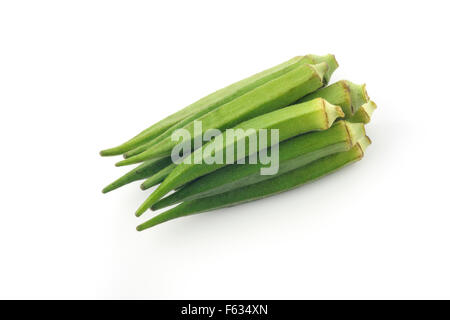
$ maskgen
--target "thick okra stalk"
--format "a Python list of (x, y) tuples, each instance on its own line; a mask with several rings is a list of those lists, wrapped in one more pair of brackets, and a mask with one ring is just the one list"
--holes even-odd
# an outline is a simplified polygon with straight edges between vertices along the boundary
[(300, 99), (299, 102), (303, 102), (312, 100), (319, 97), (324, 99), (333, 104), (337, 105), (341, 107), (345, 114), (345, 119), (350, 118), (359, 107), (363, 104), (370, 100), (366, 91), (365, 84), (359, 85), (353, 83), (347, 80), (341, 80), (327, 87), (318, 90)]
[(332, 73), (338, 66), (336, 61), (333, 55), (320, 56), (310, 55), (296, 57), (285, 62), (221, 89), (205, 97), (177, 112), (169, 116), (148, 128), (130, 140), (117, 147), (101, 151), (102, 156), (118, 155), (133, 149), (163, 134), (166, 130), (189, 117), (192, 120), (254, 89), (255, 88), (288, 72), (303, 64), (314, 64), (326, 61), (330, 67), (324, 78), (327, 83)]
[(370, 144), (370, 138), (366, 137), (361, 140), (352, 148), (348, 151), (335, 154), (322, 158), (302, 167), (293, 170), (274, 178), (241, 188), (220, 194), (208, 197), (182, 203), (176, 207), (162, 213), (137, 227), (138, 232), (173, 219), (194, 214), (231, 206), (259, 199), (293, 189), (337, 170), (362, 158), (366, 147)]
[[(156, 144), (166, 138), (171, 136), (171, 135), (175, 130), (183, 127), (196, 119), (219, 106), (215, 105), (214, 106), (197, 112), (192, 114), (176, 124), (154, 139), (136, 148), (125, 153), (123, 157), (128, 158), (143, 152)], [(329, 67), (323, 78), (324, 84), (327, 84), (332, 74), (338, 66), (336, 59), (333, 55), (328, 54), (324, 56), (311, 55), (307, 55), (296, 59), (294, 64), (290, 64), (288, 68), (282, 68), (277, 74), (273, 73), (272, 76), (274, 78), (288, 72), (288, 71), (292, 70), (294, 65), (299, 66), (305, 64), (317, 64), (322, 62), (326, 62)], [(269, 77), (267, 77), (263, 80), (269, 80)], [(264, 83), (264, 81), (260, 81), (260, 85)]]
[[(337, 121), (330, 129), (301, 135), (282, 142), (279, 147), (279, 170), (276, 175), (280, 175), (331, 154), (347, 151), (356, 144), (359, 139), (365, 136), (364, 124), (360, 123), (352, 123), (345, 121)], [(179, 189), (174, 193), (158, 201), (151, 209), (156, 210), (184, 201), (189, 201), (222, 193), (273, 178), (274, 175), (261, 175), (260, 171), (265, 165), (260, 163), (256, 164), (236, 164), (230, 165), (195, 180)]]
[[(233, 163), (240, 159), (238, 157), (237, 146), (243, 142), (245, 146), (245, 154), (241, 155), (243, 158), (250, 154), (249, 145), (244, 142), (257, 138), (261, 129), (268, 130), (269, 135), (272, 129), (278, 129), (278, 142), (284, 141), (292, 137), (308, 132), (320, 130), (325, 130), (331, 127), (336, 118), (344, 116), (341, 108), (331, 104), (320, 98), (310, 101), (295, 105), (271, 112), (239, 124), (234, 130), (240, 129), (245, 133), (234, 139), (227, 139), (226, 135), (222, 134), (218, 136), (211, 142), (193, 152), (190, 156), (190, 163), (184, 161), (177, 166), (162, 183), (146, 200), (137, 210), (136, 215), (139, 216), (170, 191), (195, 179), (212, 172), (232, 163), (229, 159), (222, 159), (221, 163), (216, 163), (219, 161), (211, 161), (218, 154), (222, 154), (225, 158), (227, 154), (226, 150), (235, 149)], [(272, 139), (266, 139), (269, 141), (259, 141), (258, 150), (252, 150), (252, 153), (257, 152), (262, 149), (271, 146)], [(214, 154), (204, 154), (204, 151), (210, 149), (215, 150)], [(221, 148), (217, 149), (215, 145), (217, 141), (222, 141)], [(200, 161), (195, 161), (195, 159), (200, 159)]]
[(166, 158), (154, 160), (150, 160), (143, 163), (134, 169), (130, 171), (107, 186), (102, 190), (103, 193), (107, 193), (120, 187), (133, 182), (144, 179), (157, 174), (172, 164), (171, 158), (167, 156)]
[[(194, 122), (184, 127), (190, 134), (192, 142), (196, 137), (196, 135), (203, 135), (208, 129), (217, 129), (221, 130), (232, 127), (247, 120), (258, 116), (284, 107), (288, 105), (323, 86), (323, 75), (328, 71), (328, 66), (325, 62), (315, 65), (302, 65), (287, 73), (273, 80), (266, 83), (199, 118), (202, 124), (202, 129), (201, 133), (196, 133), (194, 129)], [(168, 156), (171, 154), (172, 148), (178, 144), (168, 137), (146, 151), (142, 153), (122, 161), (117, 164), (118, 166), (132, 164), (150, 159)]]
[(360, 122), (366, 124), (370, 122), (372, 114), (377, 107), (377, 106), (373, 101), (369, 101), (361, 106), (360, 107), (354, 114), (353, 116), (348, 119), (348, 121), (353, 122)]

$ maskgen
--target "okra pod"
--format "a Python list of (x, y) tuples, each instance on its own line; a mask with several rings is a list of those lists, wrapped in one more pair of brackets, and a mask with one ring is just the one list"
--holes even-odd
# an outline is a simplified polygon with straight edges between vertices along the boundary
[(138, 180), (144, 179), (156, 174), (163, 170), (172, 164), (171, 157), (167, 157), (162, 159), (151, 160), (144, 162), (134, 169), (130, 171), (107, 186), (102, 190), (103, 193), (107, 193), (120, 187)]
[[(360, 123), (352, 123), (340, 120), (336, 122), (331, 128), (323, 131), (313, 132), (298, 136), (282, 142), (279, 147), (279, 170), (277, 176), (331, 154), (347, 151), (356, 144), (359, 139), (365, 136), (364, 124)], [(273, 178), (275, 175), (261, 175), (259, 170), (265, 166), (261, 163), (253, 164), (232, 164), (195, 180), (179, 189), (174, 193), (160, 200), (153, 205), (151, 209), (156, 210), (184, 201), (189, 201), (222, 193)]]
[(148, 189), (160, 183), (174, 170), (176, 166), (175, 164), (171, 162), (171, 163), (164, 168), (163, 168), (159, 171), (144, 181), (141, 185), (141, 189), (144, 190)]
[(283, 63), (223, 88), (199, 100), (153, 125), (128, 141), (117, 147), (101, 151), (102, 156), (118, 155), (133, 149), (163, 134), (166, 130), (183, 121), (189, 119), (185, 124), (206, 113), (252, 90), (257, 87), (282, 75), (290, 71), (303, 64), (314, 64), (326, 61), (330, 68), (324, 76), (326, 82), (328, 81), (332, 73), (338, 66), (338, 65), (333, 55), (318, 56), (312, 55), (295, 57)]
[(360, 122), (366, 124), (370, 122), (372, 114), (377, 107), (377, 106), (374, 102), (370, 100), (370, 101), (364, 104), (355, 112), (353, 116), (348, 119), (348, 121), (353, 122)]
[(271, 179), (216, 195), (191, 201), (184, 202), (177, 206), (158, 215), (138, 226), (136, 230), (141, 231), (154, 226), (173, 219), (216, 209), (223, 208), (259, 199), (290, 190), (310, 182), (335, 171), (362, 158), (366, 147), (370, 144), (370, 139), (366, 137), (362, 139), (353, 147), (349, 151), (333, 154), (315, 161), (302, 167), (293, 170)]
[[(209, 129), (217, 129), (221, 130), (232, 127), (244, 121), (286, 106), (323, 86), (323, 77), (328, 69), (328, 64), (324, 62), (316, 65), (302, 65), (287, 73), (273, 80), (266, 83), (206, 114), (198, 119), (202, 124), (201, 136)], [(168, 137), (146, 151), (117, 163), (118, 166), (138, 163), (145, 160), (162, 157), (169, 156), (173, 147), (178, 144)], [(190, 134), (192, 141), (196, 138), (194, 130), (194, 123), (191, 123), (184, 127)]]
[(347, 80), (341, 80), (329, 86), (320, 89), (300, 99), (299, 102), (303, 102), (312, 100), (319, 97), (324, 99), (333, 104), (337, 105), (341, 107), (345, 114), (345, 119), (350, 118), (359, 107), (363, 104), (370, 100), (366, 91), (365, 84), (359, 85), (353, 83)]
[[(341, 108), (330, 104), (323, 99), (319, 98), (313, 100), (274, 111), (246, 121), (233, 128), (234, 130), (241, 129), (245, 132), (238, 138), (230, 141), (222, 134), (216, 137), (215, 140), (220, 139), (225, 142), (221, 145), (222, 155), (226, 154), (225, 150), (232, 148), (236, 149), (236, 146), (242, 141), (244, 142), (252, 136), (257, 136), (260, 129), (270, 130), (271, 129), (278, 129), (279, 133), (278, 142), (284, 141), (292, 137), (308, 132), (320, 130), (325, 130), (331, 127), (336, 118), (345, 116)], [(231, 161), (222, 161), (222, 163), (212, 163), (209, 157), (214, 155), (204, 155), (203, 150), (207, 150), (216, 141), (212, 141), (204, 146), (204, 148), (199, 148), (190, 155), (190, 163), (183, 162), (178, 165), (161, 184), (145, 201), (137, 210), (136, 215), (139, 216), (170, 191), (193, 180), (226, 166)], [(268, 139), (267, 143), (264, 147), (270, 147), (272, 139)], [(263, 146), (259, 140), (260, 144), (255, 152), (260, 151)], [(249, 155), (249, 149), (247, 145), (244, 156)], [(195, 163), (196, 158), (201, 159), (200, 163)], [(235, 158), (234, 162), (241, 159)], [(238, 153), (234, 151), (234, 156)], [(221, 150), (214, 150), (217, 152)]]
[[(128, 158), (143, 152), (156, 144), (166, 138), (171, 136), (171, 135), (175, 130), (183, 127), (193, 121), (197, 119), (204, 114), (218, 107), (216, 105), (210, 108), (206, 108), (187, 117), (173, 126), (157, 137), (148, 142), (143, 144), (136, 148), (125, 153), (123, 157)], [(328, 71), (324, 75), (324, 84), (327, 84), (332, 74), (338, 66), (338, 64), (334, 56), (330, 54), (324, 56), (312, 55), (307, 55), (297, 59), (295, 65), (298, 66), (305, 64), (317, 64), (325, 61), (328, 65)], [(276, 75), (279, 76), (293, 69), (293, 64), (291, 64), (289, 68), (285, 68)], [(266, 82), (261, 81), (260, 85)]]

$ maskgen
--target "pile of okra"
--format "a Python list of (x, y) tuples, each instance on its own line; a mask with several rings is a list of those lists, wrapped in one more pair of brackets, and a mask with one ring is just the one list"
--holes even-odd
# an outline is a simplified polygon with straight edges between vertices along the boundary
[[(365, 86), (342, 80), (329, 85), (330, 77), (339, 66), (333, 54), (323, 56), (313, 55), (298, 56), (219, 90), (193, 103), (149, 127), (129, 140), (116, 147), (100, 151), (101, 156), (123, 155), (124, 159), (115, 166), (138, 164), (133, 169), (104, 188), (104, 194), (135, 181), (142, 180), (141, 189), (145, 190), (158, 185), (136, 212), (139, 217), (148, 210), (157, 210), (176, 205), (138, 226), (136, 230), (143, 230), (173, 219), (255, 200), (287, 191), (324, 176), (361, 159), (367, 146), (371, 143), (365, 132), (365, 124), (369, 123), (376, 104), (369, 99)], [(245, 147), (242, 152), (235, 152), (231, 161), (211, 162), (211, 157), (225, 153), (225, 147), (235, 150), (238, 144), (253, 137), (262, 137), (258, 133), (278, 128), (277, 140), (258, 141), (255, 148)], [(278, 170), (272, 174), (261, 174), (268, 165), (257, 160), (259, 151), (273, 152), (275, 146), (278, 151)], [(173, 161), (172, 153), (178, 142), (174, 136), (181, 129), (188, 133), (188, 143), (183, 144), (188, 150), (183, 157), (192, 161)], [(230, 140), (225, 140), (226, 129), (240, 130), (245, 133)], [(212, 128), (220, 131), (206, 142), (198, 138), (199, 134), (203, 135)], [(200, 131), (195, 127), (200, 121), (202, 125)]]

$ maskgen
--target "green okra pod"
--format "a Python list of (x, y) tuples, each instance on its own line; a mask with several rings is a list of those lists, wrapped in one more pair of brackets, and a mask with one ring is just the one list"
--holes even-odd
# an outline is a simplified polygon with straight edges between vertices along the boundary
[[(356, 144), (359, 139), (365, 136), (364, 124), (360, 123), (351, 123), (343, 120), (335, 122), (330, 129), (309, 133), (294, 137), (280, 143), (279, 150), (279, 170), (277, 176), (331, 154), (347, 151)], [(170, 195), (160, 200), (153, 205), (151, 209), (156, 210), (184, 201), (190, 201), (222, 193), (273, 178), (275, 175), (261, 175), (260, 170), (264, 165), (260, 163), (254, 164), (247, 163), (245, 164), (232, 164), (199, 178), (184, 186)]]
[(136, 230), (141, 231), (154, 226), (173, 219), (216, 209), (223, 208), (259, 199), (293, 189), (333, 172), (344, 166), (359, 160), (363, 157), (365, 148), (370, 144), (370, 139), (366, 137), (362, 139), (353, 147), (349, 151), (333, 154), (315, 161), (302, 167), (293, 170), (271, 179), (216, 195), (191, 201), (184, 202), (177, 206), (158, 215), (138, 226)]
[(333, 104), (337, 105), (341, 107), (345, 114), (345, 119), (350, 118), (358, 108), (369, 100), (366, 90), (365, 84), (361, 85), (357, 85), (347, 80), (342, 80), (333, 84), (318, 90), (300, 99), (299, 102), (303, 102), (312, 100), (319, 97), (324, 99)]
[[(288, 105), (323, 86), (323, 76), (328, 71), (328, 66), (325, 62), (315, 65), (302, 65), (287, 73), (258, 87), (251, 91), (233, 100), (206, 114), (198, 119), (202, 124), (202, 136), (208, 129), (217, 129), (221, 130), (232, 127), (244, 121), (258, 116), (284, 107)], [(168, 156), (171, 154), (172, 148), (178, 144), (169, 137), (168, 137), (146, 151), (117, 163), (118, 166), (138, 163), (145, 160)], [(197, 138), (194, 128), (195, 124), (191, 123), (183, 128), (189, 132), (191, 137), (191, 141)]]
[(141, 184), (141, 188), (142, 190), (146, 190), (160, 183), (174, 170), (176, 166), (175, 164), (171, 162), (171, 163), (147, 179)]
[[(332, 74), (338, 66), (338, 64), (334, 56), (330, 54), (324, 56), (312, 55), (308, 55), (301, 57), (294, 58), (296, 62), (287, 66), (289, 67), (279, 68), (279, 72), (273, 72), (269, 76), (258, 82), (259, 85), (263, 84), (265, 80), (273, 79), (277, 76), (280, 76), (298, 66), (305, 64), (317, 64), (325, 61), (328, 65), (328, 71), (324, 75), (324, 84), (327, 84)], [(136, 148), (125, 153), (123, 157), (128, 158), (141, 153), (145, 151), (159, 142), (171, 136), (172, 133), (177, 129), (182, 128), (206, 113), (213, 110), (220, 105), (215, 105), (192, 114), (171, 127), (157, 137), (148, 142), (143, 144)]]
[[(203, 151), (207, 149), (217, 141), (225, 141), (216, 152), (229, 150), (231, 148), (236, 149), (238, 144), (258, 135), (260, 130), (278, 129), (278, 142), (286, 140), (297, 135), (313, 131), (321, 130), (325, 130), (331, 127), (336, 118), (344, 116), (341, 108), (330, 104), (323, 99), (319, 98), (307, 102), (291, 106), (262, 115), (239, 124), (234, 130), (241, 129), (245, 133), (236, 139), (231, 140), (227, 140), (225, 133), (218, 136), (211, 142), (193, 152), (189, 157), (189, 164), (184, 161), (177, 166), (162, 183), (146, 200), (137, 210), (136, 215), (139, 216), (170, 191), (195, 179), (219, 169), (230, 163), (229, 159), (220, 163), (210, 161), (215, 155), (205, 155)], [(243, 157), (270, 146), (272, 138), (268, 140), (265, 146), (259, 140), (258, 150), (255, 150), (251, 153), (247, 144)], [(195, 159), (201, 159), (200, 163), (196, 163)], [(237, 158), (232, 159), (234, 162), (241, 159)], [(221, 152), (224, 156), (227, 152)], [(233, 155), (237, 155), (236, 151)]]
[(179, 111), (169, 116), (148, 128), (130, 140), (117, 147), (101, 151), (102, 156), (118, 155), (136, 148), (145, 143), (159, 136), (175, 125), (184, 121), (183, 125), (208, 112), (252, 90), (257, 87), (282, 75), (290, 71), (303, 64), (313, 64), (325, 62), (329, 65), (329, 69), (324, 76), (325, 82), (328, 81), (332, 73), (338, 66), (338, 65), (333, 55), (318, 56), (314, 55), (309, 55), (305, 56), (299, 56), (291, 59), (281, 64), (256, 74), (217, 91), (199, 100)]
[(167, 158), (146, 161), (113, 182), (107, 186), (102, 190), (103, 193), (107, 193), (120, 187), (138, 180), (144, 179), (159, 173), (162, 169), (163, 170), (172, 164), (171, 157), (165, 157)]
[(377, 106), (374, 102), (370, 100), (370, 101), (360, 106), (360, 107), (354, 114), (354, 115), (349, 118), (348, 121), (353, 122), (360, 122), (366, 124), (370, 122), (372, 114), (377, 107)]

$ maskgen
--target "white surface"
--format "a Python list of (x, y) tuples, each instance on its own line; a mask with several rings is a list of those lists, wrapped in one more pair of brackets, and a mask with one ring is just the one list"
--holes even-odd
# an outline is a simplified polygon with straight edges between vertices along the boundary
[[(0, 230), (0, 298), (345, 298), (450, 298), (450, 229), (448, 152), (450, 107), (447, 97), (449, 89), (449, 4), (444, 1), (374, 1), (370, 4), (359, 1), (226, 2), (73, 1), (3, 1), (0, 5), (0, 132), (2, 138)], [(133, 212), (146, 196), (135, 183), (103, 196), (99, 190), (129, 168), (114, 168), (115, 158), (101, 158), (97, 151), (123, 141), (145, 127), (218, 88), (300, 54), (334, 52), (341, 65), (332, 80), (344, 79), (367, 83), (369, 93), (379, 106), (367, 131), (373, 142), (363, 161), (301, 189), (250, 204), (173, 221), (139, 234), (134, 227), (151, 216), (135, 219)]]

